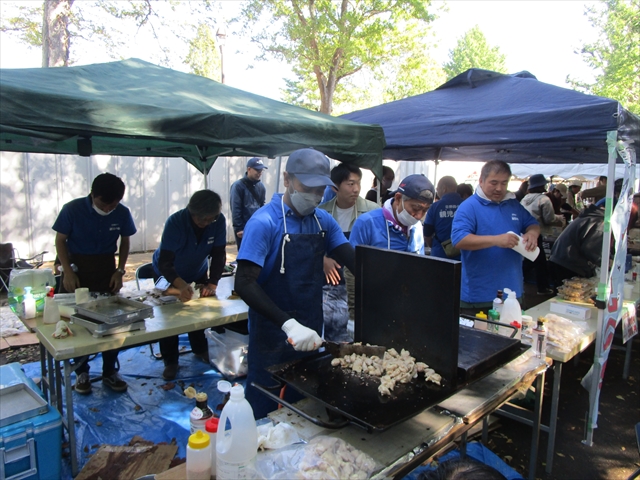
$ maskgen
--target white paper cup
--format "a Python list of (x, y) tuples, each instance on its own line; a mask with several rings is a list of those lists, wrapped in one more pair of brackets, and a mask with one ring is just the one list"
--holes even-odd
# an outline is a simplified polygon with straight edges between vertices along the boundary
[(80, 287), (82, 288), (76, 288), (75, 293), (75, 297), (76, 305), (88, 302), (90, 301), (90, 298), (89, 289), (85, 287)]

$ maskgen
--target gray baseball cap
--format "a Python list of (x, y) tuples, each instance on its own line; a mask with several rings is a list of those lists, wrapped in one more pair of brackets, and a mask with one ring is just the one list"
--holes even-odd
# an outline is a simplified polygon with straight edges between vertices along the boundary
[(307, 148), (294, 151), (289, 156), (285, 171), (290, 174), (293, 174), (304, 185), (308, 187), (335, 186), (330, 177), (330, 161), (324, 154), (312, 148)]

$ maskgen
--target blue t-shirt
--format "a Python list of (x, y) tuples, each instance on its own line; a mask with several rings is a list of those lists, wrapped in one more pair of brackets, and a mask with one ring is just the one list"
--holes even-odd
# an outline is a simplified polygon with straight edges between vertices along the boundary
[(153, 254), (153, 267), (158, 275), (162, 275), (159, 266), (160, 250), (166, 250), (175, 253), (174, 265), (177, 275), (188, 283), (194, 282), (207, 275), (208, 264), (207, 259), (213, 247), (226, 246), (226, 220), (223, 214), (219, 215), (217, 219), (206, 227), (199, 242), (194, 231), (189, 211), (185, 208), (171, 215), (165, 223), (160, 245)]
[[(468, 303), (477, 303), (492, 302), (496, 295), (497, 290), (502, 290), (506, 287), (515, 291), (518, 297), (522, 296), (523, 290), (522, 256), (513, 250), (499, 247), (492, 247), (473, 251), (462, 250), (462, 265), (461, 300)], [(538, 224), (535, 218), (514, 198), (497, 203), (482, 198), (476, 193), (459, 205), (453, 221), (451, 236), (454, 246), (469, 234), (482, 235), (499, 235), (512, 231), (518, 234), (523, 234), (529, 226)]]
[(431, 206), (427, 213), (424, 224), (424, 236), (427, 237), (433, 236), (431, 256), (442, 258), (451, 258), (457, 260), (461, 257), (448, 257), (441, 245), (441, 243), (451, 238), (451, 230), (454, 216), (457, 209), (462, 202), (462, 198), (456, 192), (452, 192), (445, 195)]
[(349, 239), (354, 248), (358, 245), (366, 245), (381, 248), (420, 254), (424, 254), (424, 246), (423, 227), (421, 221), (409, 229), (409, 238), (402, 232), (396, 229), (384, 216), (384, 208), (374, 210), (370, 211), (358, 217), (353, 226)]
[[(280, 251), (285, 230), (284, 219), (282, 212), (283, 205), (286, 218), (286, 232), (292, 234), (314, 234), (319, 233), (321, 229), (326, 232), (325, 237), (325, 250), (327, 254), (347, 241), (338, 224), (328, 212), (316, 208), (313, 213), (303, 217), (296, 215), (287, 205), (282, 202), (283, 194), (275, 193), (270, 202), (256, 212), (248, 222), (245, 228), (241, 245), (237, 260), (248, 260), (262, 267), (262, 270), (257, 280), (260, 285), (266, 281), (275, 266), (277, 256)], [(314, 213), (320, 223), (320, 227), (314, 216)]]
[(92, 255), (115, 254), (119, 237), (130, 237), (137, 231), (129, 209), (120, 203), (109, 215), (102, 216), (93, 209), (91, 197), (90, 196), (74, 199), (63, 206), (52, 228), (57, 232), (67, 236), (67, 249), (70, 254)]

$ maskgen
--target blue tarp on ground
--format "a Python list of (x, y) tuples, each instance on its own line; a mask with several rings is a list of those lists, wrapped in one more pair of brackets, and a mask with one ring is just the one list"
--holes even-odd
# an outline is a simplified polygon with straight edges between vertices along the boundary
[(528, 72), (507, 75), (486, 70), (470, 69), (430, 92), (347, 114), (341, 117), (355, 121), (383, 126), (386, 143), (383, 153), (384, 158), (398, 160), (465, 160), (481, 161), (497, 159), (515, 163), (608, 163), (607, 131), (618, 131), (618, 137), (635, 141), (636, 152), (640, 154), (640, 118), (624, 109), (618, 101), (586, 94), (541, 82)]
[[(209, 397), (209, 405), (214, 409), (223, 401), (223, 395), (217, 391), (217, 382), (224, 378), (213, 368), (189, 353), (180, 356), (180, 368), (177, 379), (169, 383), (162, 378), (164, 366), (162, 361), (151, 357), (149, 345), (121, 351), (119, 355), (120, 373), (129, 386), (126, 393), (118, 394), (103, 386), (101, 382), (94, 382), (91, 395), (80, 395), (73, 391), (78, 464), (80, 470), (102, 444), (115, 445), (127, 445), (133, 437), (137, 435), (155, 443), (176, 441), (179, 448), (177, 455), (184, 458), (186, 445), (189, 434), (189, 415), (196, 402), (185, 397), (183, 393), (184, 388), (193, 385), (196, 390), (206, 392)], [(22, 366), (29, 378), (41, 377), (39, 361)], [(101, 375), (102, 358), (99, 354), (90, 364), (91, 375)], [(69, 456), (63, 458), (63, 479), (72, 479)], [(181, 348), (189, 348), (188, 336), (183, 334), (180, 338)], [(176, 386), (165, 390), (161, 387), (170, 383)], [(244, 385), (244, 378), (235, 381)], [(158, 352), (158, 344), (154, 344), (154, 351)]]

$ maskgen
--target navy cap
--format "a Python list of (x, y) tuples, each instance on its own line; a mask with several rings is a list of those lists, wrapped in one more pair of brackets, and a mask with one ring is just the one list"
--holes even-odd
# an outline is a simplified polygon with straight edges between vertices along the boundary
[(308, 187), (331, 186), (335, 186), (330, 177), (330, 161), (323, 153), (311, 148), (306, 148), (294, 151), (289, 156), (286, 167), (286, 172), (295, 176), (304, 185)]
[(253, 157), (247, 161), (247, 168), (252, 168), (257, 170), (268, 169), (263, 163), (262, 159), (257, 157)]
[[(422, 174), (412, 174), (403, 179), (400, 183), (396, 192), (405, 195), (410, 198), (427, 202), (432, 204), (435, 194), (435, 190), (433, 185), (427, 177)], [(421, 195), (421, 193), (426, 190), (430, 191), (432, 194), (431, 198), (427, 198)]]
[(544, 175), (540, 174), (533, 174), (529, 179), (529, 188), (534, 188), (544, 186), (548, 183)]

